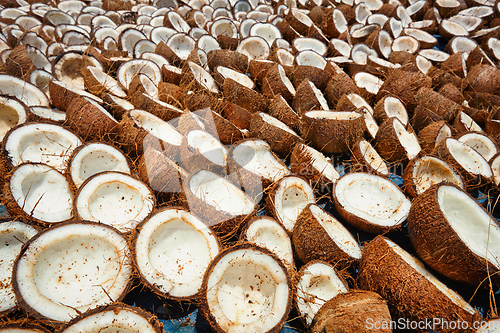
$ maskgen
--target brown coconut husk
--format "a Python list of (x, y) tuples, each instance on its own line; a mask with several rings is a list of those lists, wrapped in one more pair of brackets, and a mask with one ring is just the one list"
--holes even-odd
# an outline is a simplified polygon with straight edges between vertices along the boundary
[(183, 88), (182, 88), (177, 85), (171, 83), (160, 81), (158, 85), (158, 99), (163, 102), (170, 104), (182, 109), (183, 107), (182, 100), (183, 102), (186, 92)]
[(399, 98), (395, 96), (388, 94), (379, 100), (376, 104), (373, 110), (375, 110), (374, 111), (373, 115), (376, 121), (381, 124), (386, 120), (389, 118), (388, 114), (385, 108), (385, 102), (386, 98), (390, 97), (395, 98), (399, 100)]
[[(183, 136), (182, 142), (180, 148), (180, 159), (182, 162), (182, 164), (188, 172), (192, 172), (198, 169), (208, 170), (222, 176), (226, 176), (228, 172), (227, 171), (227, 165), (225, 162), (222, 166), (214, 163), (202, 154), (199, 150), (192, 146), (187, 143), (187, 137), (190, 131), (185, 133)], [(205, 132), (204, 130), (199, 129), (197, 130)]]
[(221, 104), (220, 108), (218, 109), (218, 113), (219, 113), (236, 126), (241, 129), (249, 129), (252, 113), (252, 112), (245, 108), (231, 102), (224, 100)]
[(273, 61), (265, 60), (257, 60), (253, 59), (249, 61), (248, 71), (249, 73), (253, 79), (255, 83), (261, 85), (265, 76), (270, 68), (276, 65), (277, 64)]
[(450, 55), (450, 57), (441, 63), (440, 66), (441, 69), (451, 73), (461, 78), (465, 78), (465, 77), (467, 70), (466, 64), (463, 60), (465, 53), (462, 51), (455, 53)]
[[(480, 318), (478, 312), (471, 314), (455, 304), (422, 275), (413, 268), (385, 242), (386, 237), (379, 236), (365, 245), (358, 278), (358, 282), (363, 289), (379, 293), (387, 301), (393, 318), (405, 318), (410, 321), (431, 320), (435, 318), (440, 318), (449, 322), (466, 321), (471, 328), (472, 323)], [(457, 332), (457, 330), (445, 330), (446, 327), (433, 327), (441, 332)]]
[(7, 74), (21, 78), (29, 78), (30, 73), (36, 68), (27, 51), (27, 45), (20, 45), (13, 48), (6, 60), (5, 65), (6, 70)]
[(152, 114), (165, 121), (169, 121), (178, 117), (182, 115), (183, 113), (162, 104), (161, 101), (142, 92), (138, 91), (133, 95), (131, 97), (131, 103), (138, 109), (142, 110), (146, 110)]
[(237, 82), (229, 78), (224, 79), (223, 91), (224, 97), (229, 101), (249, 110), (249, 111), (253, 113), (258, 112), (266, 112), (269, 105), (269, 101), (267, 97), (259, 93), (258, 92), (240, 84)]
[(272, 99), (269, 105), (269, 114), (284, 123), (296, 132), (299, 132), (300, 117), (297, 113), (293, 108), (289, 106), (288, 102), (280, 95)]
[(165, 82), (171, 83), (177, 85), (179, 85), (182, 79), (182, 74), (174, 70), (178, 67), (172, 68), (168, 67), (164, 64), (161, 69), (163, 80)]
[[(129, 102), (113, 95), (107, 94), (103, 96), (103, 105), (117, 120), (121, 120), (122, 116), (128, 109), (119, 104), (119, 101), (123, 101), (129, 103)], [(133, 108), (133, 105), (131, 105), (131, 108)]]
[(224, 66), (238, 71), (243, 73), (247, 72), (248, 68), (249, 61), (248, 57), (244, 54), (239, 52), (234, 51), (225, 49), (219, 49), (215, 50), (212, 50), (207, 53), (208, 65), (212, 72), (217, 66)]
[(480, 64), (475, 66), (470, 69), (467, 75), (467, 80), (470, 89), (476, 92), (481, 93), (489, 93), (494, 94), (500, 90), (500, 71), (496, 68), (486, 65)]
[[(80, 70), (81, 74), (83, 77), (85, 85), (88, 91), (100, 98), (104, 98), (105, 95), (110, 94), (114, 95), (113, 91), (109, 89), (100, 81), (95, 78), (87, 67), (88, 66), (83, 66)], [(118, 83), (125, 93), (126, 90)], [(138, 76), (135, 77), (138, 79)]]
[(350, 93), (355, 93), (360, 95), (360, 90), (350, 76), (344, 72), (341, 72), (334, 75), (328, 83), (325, 92), (327, 98), (330, 105), (336, 105), (341, 97), (345, 94)]
[(294, 39), (298, 38), (301, 36), (290, 24), (285, 17), (280, 23), (279, 22), (278, 28), (284, 39), (291, 43)]
[(427, 75), (432, 79), (432, 86), (436, 89), (440, 89), (444, 85), (450, 83), (456, 86), (459, 90), (463, 90), (467, 85), (466, 81), (459, 76), (448, 71), (439, 68), (435, 66), (433, 66), (427, 71)]
[(322, 91), (327, 90), (327, 85), (331, 78), (331, 74), (323, 69), (313, 66), (303, 65), (295, 66), (292, 75), (292, 79), (293, 85), (297, 88), (305, 79), (309, 79), (312, 82)]
[(454, 85), (450, 83), (443, 85), (437, 92), (446, 98), (447, 98), (460, 105), (462, 105), (465, 100), (465, 98), (460, 90)]
[(168, 62), (170, 64), (177, 67), (181, 67), (183, 66), (185, 61), (178, 56), (164, 41), (160, 41), (157, 45), (155, 49), (155, 53), (164, 57)]
[(370, 157), (365, 154), (361, 149), (360, 143), (365, 139), (360, 139), (354, 144), (352, 149), (351, 154), (352, 169), (357, 172), (364, 172), (377, 175), (381, 177), (387, 178), (389, 175), (385, 173), (380, 172), (380, 170), (374, 168), (374, 167), (371, 163), (375, 162), (369, 159)]
[(422, 130), (427, 126), (434, 122), (445, 120), (441, 116), (435, 113), (431, 110), (424, 107), (418, 105), (414, 110), (411, 121), (411, 125), (415, 132), (418, 133)]
[(442, 121), (437, 121), (430, 124), (420, 131), (418, 135), (419, 142), (421, 146), (422, 150), (428, 154), (431, 154), (434, 150), (436, 146), (439, 142), (435, 142), (437, 138), (445, 126), (451, 129), (445, 121), (441, 120)]
[(408, 153), (398, 138), (397, 133), (394, 126), (394, 122), (400, 122), (397, 118), (391, 117), (393, 118), (388, 118), (385, 122), (381, 124), (377, 133), (375, 140), (375, 147), (377, 151), (384, 160), (391, 162), (398, 162), (407, 163), (411, 159), (408, 155)]
[(415, 99), (417, 100), (418, 104), (425, 108), (429, 109), (443, 118), (444, 120), (449, 121), (453, 120), (463, 109), (460, 105), (429, 88), (423, 87), (416, 92)]
[[(351, 101), (347, 95), (347, 93), (340, 98), (335, 108), (334, 109), (338, 111), (355, 111), (358, 109)], [(313, 109), (320, 109), (317, 107)]]
[[(349, 292), (340, 294), (333, 298), (325, 302), (315, 316), (312, 322), (310, 331), (313, 333), (333, 332), (344, 332), (347, 326), (350, 332), (365, 333), (389, 333), (393, 331), (389, 326), (392, 320), (387, 301), (378, 294), (374, 292), (359, 290), (350, 290)], [(376, 323), (381, 328), (374, 328)], [(373, 327), (370, 326), (369, 323), (373, 323)]]
[(401, 66), (400, 70), (408, 71), (409, 72), (419, 72), (416, 61), (416, 56), (413, 54), (406, 51), (394, 51), (392, 52), (391, 52), (388, 59), (391, 63), (396, 64), (400, 64)]
[(295, 95), (295, 91), (290, 90), (285, 84), (281, 77), (280, 72), (280, 67), (284, 71), (283, 67), (279, 64), (275, 64), (267, 70), (266, 74), (262, 82), (262, 93), (267, 97), (271, 99), (278, 95), (280, 95), (287, 100), (292, 100)]
[(313, 85), (314, 83), (305, 78), (298, 87), (293, 101), (292, 106), (295, 111), (301, 118), (306, 112), (314, 110), (319, 110), (323, 109), (316, 96), (311, 86), (311, 82)]

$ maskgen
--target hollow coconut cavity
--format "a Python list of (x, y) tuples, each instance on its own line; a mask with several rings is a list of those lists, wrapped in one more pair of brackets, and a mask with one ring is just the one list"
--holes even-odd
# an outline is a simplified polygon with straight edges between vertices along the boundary
[(12, 275), (14, 263), (15, 260), (21, 251), (23, 245), (37, 234), (38, 230), (31, 226), (25, 223), (8, 219), (0, 220), (0, 256), (3, 260), (0, 260), (0, 314), (4, 314), (9, 313), (17, 308), (17, 302), (12, 283)]
[(466, 133), (462, 135), (457, 140), (466, 144), (475, 150), (484, 157), (485, 161), (489, 161), (493, 156), (498, 153), (498, 148), (496, 144), (492, 139), (485, 135), (480, 133), (476, 133), (472, 132), (473, 133)]
[(112, 226), (123, 232), (128, 232), (133, 230), (138, 224), (144, 220), (153, 209), (155, 203), (154, 194), (145, 184), (129, 175), (114, 171), (106, 171), (94, 175), (86, 180), (81, 186), (75, 196), (75, 209), (79, 217), (85, 220), (98, 222)]
[(146, 111), (134, 109), (129, 111), (130, 117), (133, 121), (138, 127), (142, 128), (155, 137), (161, 140), (174, 146), (180, 146), (182, 141), (182, 136), (170, 123), (166, 122), (159, 118)]
[(125, 173), (130, 174), (131, 170), (127, 159), (123, 153), (112, 145), (102, 142), (92, 142), (81, 146), (76, 149), (69, 163), (69, 173), (74, 184), (78, 188), (87, 179), (93, 175), (105, 171), (119, 171)]
[(9, 130), (17, 125), (24, 123), (27, 119), (27, 115), (26, 111), (25, 106), (16, 100), (6, 97), (0, 97), (0, 142)]
[(389, 176), (389, 170), (385, 162), (378, 153), (369, 142), (363, 139), (358, 144), (359, 148), (359, 152), (361, 156), (363, 161), (372, 169), (384, 176)]
[(184, 210), (175, 208), (168, 208), (156, 212), (141, 225), (133, 243), (134, 257), (141, 279), (156, 292), (163, 296), (181, 299), (190, 299), (199, 293), (206, 270), (219, 251), (218, 239), (206, 225), (190, 213)]
[(467, 144), (452, 138), (447, 138), (444, 142), (448, 151), (456, 162), (467, 172), (473, 175), (485, 176), (485, 178), (489, 178), (493, 175), (490, 167), (487, 161), (475, 150)]
[(368, 232), (377, 233), (381, 231), (385, 231), (400, 225), (405, 221), (411, 207), (411, 203), (396, 185), (389, 180), (375, 175), (364, 173), (350, 173), (340, 178), (335, 185), (333, 195), (335, 204), (339, 212), (346, 221), (363, 230)]
[(283, 326), (290, 309), (290, 301), (292, 294), (290, 277), (287, 272), (285, 267), (276, 256), (267, 250), (249, 244), (232, 247), (228, 249), (215, 258), (204, 278), (202, 296), (203, 312), (212, 327), (217, 331), (230, 332), (262, 332), (279, 331)]
[(297, 309), (302, 318), (307, 326), (311, 324), (316, 314), (325, 302), (342, 293), (348, 292), (348, 288), (345, 282), (338, 277), (337, 273), (333, 267), (325, 262), (319, 261), (313, 261), (306, 265), (300, 270), (295, 299)]
[(60, 225), (45, 230), (33, 238), (22, 251), (15, 264), (13, 276), (15, 292), (21, 306), (30, 314), (58, 322), (67, 322), (81, 313), (93, 308), (120, 300), (127, 291), (132, 272), (132, 266), (127, 241), (123, 236), (113, 228), (101, 224), (79, 221)]

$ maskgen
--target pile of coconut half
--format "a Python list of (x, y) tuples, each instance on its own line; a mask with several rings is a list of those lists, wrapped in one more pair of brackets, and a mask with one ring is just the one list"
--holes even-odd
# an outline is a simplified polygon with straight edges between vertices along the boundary
[[(0, 202), (9, 215), (0, 221), (0, 332), (164, 332), (173, 307), (199, 310), (197, 319), (181, 323), (198, 331), (231, 332), (377, 332), (419, 331), (448, 332), (500, 332), (497, 305), (500, 301), (500, 64), (500, 1), (487, 0), (170, 0), (0, 0)], [(147, 296), (156, 298), (164, 310), (138, 302)]]

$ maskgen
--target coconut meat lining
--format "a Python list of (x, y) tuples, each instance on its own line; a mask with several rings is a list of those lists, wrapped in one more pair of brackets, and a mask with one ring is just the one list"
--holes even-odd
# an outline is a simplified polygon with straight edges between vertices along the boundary
[(406, 198), (399, 188), (390, 181), (379, 176), (361, 173), (352, 173), (341, 178), (337, 183), (335, 189), (335, 195), (339, 203), (347, 212), (374, 224), (382, 226), (393, 226), (398, 224), (405, 220), (409, 212), (412, 203)]
[(284, 317), (290, 295), (286, 272), (274, 258), (257, 250), (249, 249), (241, 249), (229, 253), (221, 258), (212, 269), (207, 282), (207, 292), (206, 296), (209, 309), (213, 317), (217, 319), (217, 324), (226, 332), (266, 332), (277, 325)]
[(279, 128), (295, 136), (297, 136), (297, 135), (292, 129), (282, 122), (275, 118), (265, 113), (261, 112), (259, 112), (259, 114), (263, 120), (267, 123), (271, 125)]
[(253, 89), (255, 84), (254, 83), (247, 75), (241, 73), (226, 67), (220, 66), (219, 66), (217, 70), (224, 78), (229, 78), (251, 89)]
[(50, 223), (64, 221), (69, 219), (73, 216), (72, 212), (73, 200), (73, 194), (65, 177), (60, 173), (46, 165), (42, 164), (24, 164), (15, 170), (11, 178), (9, 187), (14, 199), (22, 210), (27, 214), (39, 220)]
[(204, 131), (198, 130), (193, 130), (188, 133), (186, 139), (189, 146), (193, 147), (199, 151), (202, 155), (213, 163), (222, 166), (226, 166), (227, 156), (227, 149), (222, 145), (220, 141), (213, 136), (208, 133)]
[(497, 186), (500, 185), (500, 156), (497, 156), (491, 163), (491, 167), (493, 174), (494, 181)]
[(213, 234), (202, 222), (186, 211), (173, 209), (169, 209), (156, 214), (145, 223), (138, 234), (135, 248), (137, 261), (140, 272), (148, 282), (152, 284), (161, 291), (176, 297), (188, 297), (196, 294), (200, 290), (205, 271), (219, 251), (217, 239)]
[(189, 182), (189, 186), (194, 195), (199, 199), (214, 207), (217, 210), (234, 216), (250, 214), (254, 209), (254, 204), (250, 198), (239, 188), (225, 179), (209, 171), (201, 170), (191, 177)]
[(333, 217), (328, 214), (316, 205), (311, 205), (310, 208), (311, 212), (315, 218), (339, 248), (353, 258), (360, 259), (362, 254), (359, 245), (347, 229), (337, 220)]
[(302, 146), (308, 154), (310, 154), (313, 160), (313, 167), (317, 170), (325, 177), (330, 181), (335, 182), (340, 176), (336, 169), (322, 153), (306, 145), (302, 144)]
[(0, 140), (2, 139), (9, 129), (13, 127), (26, 121), (26, 113), (23, 106), (19, 103), (13, 100), (5, 98), (0, 98)]
[(376, 151), (368, 141), (362, 140), (359, 144), (360, 150), (363, 157), (368, 164), (375, 170), (380, 173), (384, 175), (388, 175), (389, 171), (385, 162)]
[(130, 116), (136, 125), (144, 129), (156, 137), (163, 141), (171, 144), (175, 146), (180, 146), (182, 141), (182, 135), (176, 130), (168, 123), (157, 117), (153, 115), (148, 112), (140, 110), (130, 110)]
[(394, 252), (398, 255), (408, 264), (430, 282), (440, 291), (456, 305), (460, 307), (466, 311), (472, 314), (476, 312), (473, 307), (462, 299), (456, 292), (449, 288), (439, 280), (430, 272), (426, 269), (422, 263), (410, 254), (404, 250), (398, 245), (387, 239), (383, 239), (391, 248)]
[(127, 95), (120, 86), (118, 82), (109, 75), (108, 75), (97, 68), (92, 66), (87, 66), (88, 69), (97, 80), (107, 89), (114, 95), (118, 97), (125, 98), (127, 97)]
[(127, 241), (120, 235), (111, 229), (103, 226), (76, 223), (55, 228), (41, 235), (30, 243), (20, 260), (15, 275), (19, 285), (19, 291), (26, 303), (45, 317), (60, 321), (68, 321), (78, 315), (77, 311), (84, 312), (91, 308), (110, 303), (114, 300), (118, 300), (126, 288), (131, 277), (132, 267), (128, 251)]
[(324, 110), (329, 110), (329, 107), (327, 102), (323, 94), (320, 89), (317, 88), (314, 83), (308, 80), (308, 82), (314, 93), (316, 97), (316, 98), (320, 104), (321, 108)]
[(196, 81), (206, 89), (211, 92), (215, 94), (217, 94), (219, 91), (217, 84), (210, 74), (200, 66), (195, 63), (192, 62), (188, 62), (189, 66), (194, 77)]
[(475, 175), (481, 175), (489, 178), (493, 175), (490, 167), (488, 163), (482, 156), (472, 148), (466, 144), (459, 141), (451, 138), (446, 140), (446, 145), (450, 153), (455, 160), (468, 172)]
[(315, 315), (324, 303), (341, 293), (346, 293), (348, 290), (343, 282), (338, 277), (334, 269), (328, 265), (320, 263), (316, 263), (307, 267), (299, 281), (297, 291), (297, 302), (301, 313), (306, 315), (305, 316), (306, 323), (309, 325), (312, 321)]
[(413, 133), (408, 132), (404, 126), (398, 118), (394, 118), (397, 120), (393, 122), (393, 126), (399, 141), (404, 148), (406, 152), (408, 159), (413, 159), (421, 150), (418, 140), (417, 136)]
[(287, 230), (291, 231), (298, 217), (304, 208), (310, 203), (315, 203), (314, 194), (312, 188), (305, 181), (300, 178), (294, 177), (290, 177), (283, 180), (276, 191), (274, 200), (275, 210), (280, 220)]
[(500, 268), (500, 227), (490, 215), (478, 204), (464, 192), (452, 186), (441, 186), (438, 191), (438, 201), (440, 208), (449, 224), (458, 236), (473, 253), (480, 257), (485, 259), (498, 269)]
[(406, 124), (408, 123), (408, 116), (406, 110), (406, 109), (399, 99), (389, 96), (384, 101), (384, 107), (387, 114), (388, 118), (394, 117), (398, 118), (401, 122), (401, 123)]
[(463, 188), (464, 185), (459, 175), (452, 170), (448, 164), (441, 160), (431, 156), (425, 156), (416, 160), (412, 172), (412, 176), (416, 185), (416, 189), (417, 194), (421, 194), (430, 187), (435, 184), (445, 181), (452, 183)]
[(233, 150), (232, 157), (237, 164), (243, 168), (266, 179), (270, 179), (274, 182), (291, 173), (290, 172), (287, 167), (279, 162), (271, 152), (269, 145), (265, 142), (261, 140), (257, 140), (253, 141), (248, 141), (239, 145)]

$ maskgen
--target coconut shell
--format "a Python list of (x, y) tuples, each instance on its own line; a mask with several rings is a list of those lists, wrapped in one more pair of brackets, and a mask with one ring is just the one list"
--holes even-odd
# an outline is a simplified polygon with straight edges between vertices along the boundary
[(345, 94), (350, 93), (355, 93), (360, 95), (360, 90), (350, 76), (344, 72), (336, 73), (328, 83), (325, 92), (327, 98), (330, 105), (336, 105), (341, 97)]
[(500, 89), (500, 71), (493, 67), (486, 65), (479, 64), (475, 66), (470, 69), (467, 75), (467, 80), (470, 89), (476, 92), (483, 93), (497, 93)]
[(300, 117), (293, 108), (289, 106), (288, 102), (281, 96), (277, 96), (271, 100), (268, 111), (270, 115), (274, 117), (284, 123), (297, 133), (299, 131)]
[[(377, 151), (383, 159), (392, 162), (398, 162), (407, 163), (410, 158), (408, 155), (408, 153), (398, 138), (397, 133), (394, 126), (394, 122), (399, 121), (397, 118), (392, 117), (388, 119), (382, 124), (380, 126), (375, 139), (375, 147)], [(416, 141), (418, 142), (417, 138), (415, 137)]]
[(252, 112), (247, 109), (236, 104), (225, 100), (222, 104), (220, 112), (226, 119), (230, 121), (236, 126), (241, 129), (247, 129), (249, 128), (252, 115)]
[[(361, 288), (378, 293), (387, 301), (393, 318), (405, 318), (410, 321), (431, 320), (436, 317), (451, 322), (464, 321), (468, 323), (468, 327), (472, 327), (472, 322), (480, 318), (478, 312), (471, 314), (455, 304), (420, 273), (413, 268), (385, 242), (386, 237), (378, 236), (365, 246), (358, 276), (358, 280)], [(433, 327), (440, 332), (457, 332), (457, 330), (451, 330), (439, 327)]]
[(370, 162), (374, 161), (368, 161), (366, 156), (364, 152), (362, 152), (360, 144), (365, 139), (360, 139), (354, 144), (352, 148), (351, 155), (352, 169), (358, 172), (364, 172), (377, 175), (381, 177), (387, 177), (388, 175), (380, 172), (376, 169), (373, 166)]
[(451, 73), (461, 78), (465, 78), (465, 75), (467, 71), (466, 65), (463, 60), (464, 54), (465, 53), (462, 51), (458, 52), (450, 55), (450, 57), (441, 63), (440, 66), (441, 69)]
[(441, 121), (443, 120), (443, 118), (429, 109), (426, 108), (419, 105), (414, 110), (411, 122), (411, 125), (417, 134), (427, 126), (434, 122)]
[(419, 72), (408, 72), (398, 69), (394, 69), (391, 74), (384, 82), (380, 88), (376, 98), (377, 101), (386, 95), (391, 94), (397, 96), (405, 105), (408, 110), (412, 110), (417, 104), (415, 97), (416, 92), (422, 87), (431, 88), (432, 84), (432, 79), (429, 77)]
[[(352, 257), (339, 247), (313, 214), (310, 209), (312, 204), (308, 204), (299, 215), (292, 231), (292, 242), (296, 253), (299, 259), (304, 263), (314, 260), (322, 260), (328, 262), (333, 265), (336, 269), (341, 270), (353, 265), (359, 264), (359, 259)], [(332, 215), (332, 219), (336, 220)]]
[(436, 140), (444, 126), (449, 127), (443, 119), (442, 121), (433, 122), (427, 126), (421, 131), (419, 132), (418, 136), (419, 142), (423, 151), (429, 154), (433, 152), (437, 144)]
[(425, 108), (429, 109), (443, 118), (444, 120), (449, 121), (453, 120), (462, 110), (462, 108), (460, 105), (429, 88), (423, 87), (418, 90), (415, 96), (416, 101), (417, 100), (418, 104)]
[(66, 111), (70, 105), (73, 99), (81, 96), (77, 92), (66, 88), (66, 87), (55, 80), (49, 80), (49, 92), (52, 105), (59, 110)]
[[(95, 78), (95, 77), (87, 67), (88, 66), (85, 66), (80, 69), (81, 74), (83, 77), (85, 85), (88, 91), (102, 99), (106, 94), (110, 94), (115, 95), (112, 90), (108, 89), (104, 84)], [(135, 77), (138, 79), (138, 76)], [(120, 84), (120, 88), (122, 88)]]
[(279, 95), (283, 96), (287, 100), (292, 100), (295, 94), (295, 91), (290, 90), (282, 79), (280, 72), (280, 67), (284, 71), (281, 65), (276, 64), (267, 70), (266, 74), (262, 82), (262, 93), (267, 97), (271, 99)]
[(409, 52), (405, 51), (395, 51), (391, 52), (388, 59), (391, 63), (396, 64), (400, 64), (401, 66), (400, 70), (411, 72), (415, 72), (413, 73), (419, 72), (418, 69), (416, 62), (416, 58), (415, 55)]
[[(340, 294), (329, 300), (320, 308), (312, 322), (310, 331), (313, 333), (339, 333), (346, 332), (346, 328), (349, 327), (349, 332), (366, 333), (389, 333), (393, 330), (389, 328), (375, 328), (375, 322), (381, 326), (383, 322), (388, 326), (391, 321), (391, 314), (386, 300), (376, 293), (362, 290), (350, 290), (349, 292)], [(374, 327), (369, 327), (371, 322)]]
[(229, 101), (249, 110), (249, 111), (253, 113), (258, 112), (266, 112), (268, 108), (269, 104), (268, 98), (254, 90), (240, 84), (229, 78), (224, 79), (223, 91), (224, 97)]
[(184, 60), (181, 59), (164, 41), (160, 41), (157, 45), (155, 51), (155, 53), (164, 57), (168, 62), (170, 64), (177, 67), (182, 67), (183, 63), (184, 65)]
[(500, 280), (497, 273), (499, 270), (489, 263), (486, 265), (484, 259), (476, 255), (466, 246), (447, 221), (445, 216), (441, 210), (438, 200), (438, 191), (441, 186), (453, 186), (462, 191), (462, 189), (448, 183), (441, 183), (433, 186), (413, 200), (408, 219), (408, 228), (410, 239), (420, 258), (428, 265), (439, 273), (453, 280), (472, 285), (477, 286), (481, 285), (485, 280), (490, 279), (494, 284), (498, 284)]
[[(352, 103), (347, 94), (345, 94), (340, 98), (335, 108), (334, 107), (335, 110), (344, 111), (356, 111), (358, 108)], [(315, 108), (318, 109), (320, 108)]]
[(167, 106), (163, 104), (160, 100), (150, 96), (148, 94), (138, 91), (133, 95), (131, 97), (131, 103), (138, 109), (143, 110), (147, 110), (148, 112), (165, 121), (169, 121), (178, 117), (184, 114), (173, 108)]
[(435, 89), (439, 89), (446, 84), (450, 83), (456, 86), (459, 90), (463, 90), (467, 86), (467, 82), (461, 78), (457, 75), (444, 70), (439, 68), (435, 66), (429, 68), (426, 74), (432, 79), (432, 85)]
[(302, 65), (298, 65), (294, 67), (292, 75), (292, 79), (293, 85), (297, 88), (305, 79), (309, 79), (312, 82), (322, 91), (326, 89), (329, 82), (331, 78), (331, 74), (323, 69), (314, 66)]
[(459, 89), (454, 85), (450, 83), (443, 85), (437, 92), (446, 98), (447, 98), (460, 105), (462, 105), (465, 100), (464, 96), (463, 95)]
[(171, 83), (160, 81), (158, 85), (158, 99), (163, 102), (170, 104), (182, 109), (183, 107), (182, 100), (183, 102), (186, 91), (177, 85)]
[(290, 43), (295, 39), (300, 37), (301, 36), (289, 23), (285, 17), (279, 24), (278, 27), (279, 30), (282, 35), (282, 37)]
[(399, 100), (399, 98), (388, 94), (379, 100), (376, 104), (373, 110), (374, 110), (373, 115), (376, 121), (381, 124), (382, 123), (389, 118), (385, 108), (385, 99), (389, 97), (395, 98)]
[(208, 170), (220, 175), (223, 176), (227, 175), (227, 162), (222, 166), (214, 163), (202, 154), (199, 150), (192, 146), (187, 143), (187, 136), (190, 131), (187, 131), (183, 137), (182, 142), (180, 148), (180, 157), (183, 165), (188, 172), (192, 172), (198, 169)]
[(311, 86), (311, 82), (313, 85), (314, 83), (308, 79), (304, 79), (301, 84), (297, 88), (297, 90), (293, 101), (292, 106), (295, 111), (301, 117), (307, 112), (313, 110), (319, 110), (323, 109)]
[(253, 79), (255, 83), (260, 84), (262, 84), (263, 80), (266, 75), (268, 70), (272, 67), (276, 65), (276, 63), (272, 61), (266, 60), (257, 60), (253, 59), (249, 61), (248, 72)]
[(28, 78), (32, 70), (36, 69), (36, 68), (27, 51), (27, 45), (20, 45), (13, 48), (6, 60), (5, 65), (7, 72), (7, 74), (21, 78)]
[(326, 36), (331, 39), (335, 38), (339, 38), (338, 37), (341, 33), (338, 29), (335, 23), (333, 14), (335, 10), (331, 9), (328, 9), (330, 10), (326, 10), (324, 16), (323, 14), (321, 25), (320, 23), (316, 23), (316, 24), (320, 24), (321, 29)]
[(210, 69), (212, 71), (218, 66), (224, 66), (235, 70), (243, 73), (247, 72), (248, 68), (249, 60), (245, 54), (231, 50), (225, 49), (215, 49), (217, 50), (212, 50), (207, 53), (207, 62)]

